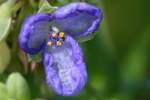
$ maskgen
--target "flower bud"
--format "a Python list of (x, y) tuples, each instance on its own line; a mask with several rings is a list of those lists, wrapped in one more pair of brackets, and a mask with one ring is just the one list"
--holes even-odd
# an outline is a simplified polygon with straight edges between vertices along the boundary
[(7, 1), (0, 5), (0, 10), (1, 8), (0, 13), (0, 42), (1, 40), (2, 42), (3, 38), (4, 40), (7, 35), (11, 25), (11, 18), (12, 12), (12, 8), (14, 4), (14, 2), (13, 1), (15, 0), (10, 0), (8, 1)]
[(38, 13), (49, 13), (49, 14), (56, 10), (58, 7), (52, 6), (51, 6), (47, 0), (41, 0), (40, 5), (39, 3), (39, 8)]
[(8, 92), (6, 87), (5, 84), (1, 83), (0, 84), (0, 100), (8, 100)]
[(7, 67), (10, 61), (10, 51), (5, 41), (1, 41), (0, 44), (0, 73), (2, 73)]
[(8, 94), (9, 98), (17, 100), (30, 100), (30, 93), (28, 85), (25, 79), (22, 77), (20, 73), (12, 73), (8, 78), (6, 85), (8, 90)]

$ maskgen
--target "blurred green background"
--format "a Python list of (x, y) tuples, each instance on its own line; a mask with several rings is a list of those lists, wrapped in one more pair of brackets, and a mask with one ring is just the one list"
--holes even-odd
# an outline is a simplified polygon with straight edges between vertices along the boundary
[[(30, 60), (25, 53), (20, 50), (18, 46), (18, 36), (22, 22), (23, 22), (25, 17), (32, 14), (37, 12), (39, 8), (39, 4), (40, 0), (11, 0), (16, 2), (13, 5), (7, 8), (12, 10), (10, 15), (5, 13), (9, 11), (0, 8), (0, 18), (6, 14), (8, 17), (3, 20), (7, 20), (4, 22), (0, 20), (0, 26), (10, 26), (8, 31), (6, 29), (0, 28), (0, 33), (7, 31), (8, 34), (3, 43), (0, 43), (0, 82), (4, 85), (0, 86), (0, 100), (5, 100), (2, 96), (3, 92), (6, 91), (6, 94), (10, 95), (9, 89), (4, 89), (12, 86), (8, 86), (11, 74), (15, 72), (21, 73), (16, 75), (12, 80), (16, 82), (11, 81), (14, 86), (15, 90), (12, 89), (13, 93), (17, 92), (16, 94), (21, 92), (21, 98), (10, 96), (10, 99), (5, 99), (8, 100), (59, 100), (150, 100), (150, 35), (150, 0), (47, 0), (52, 6), (52, 11), (54, 6), (62, 6), (69, 3), (74, 2), (80, 1), (89, 3), (95, 5), (103, 10), (103, 20), (99, 29), (96, 33), (95, 38), (91, 40), (81, 44), (83, 48), (85, 60), (87, 65), (88, 78), (88, 82), (83, 90), (79, 95), (72, 97), (64, 97), (58, 96), (47, 86), (45, 78), (44, 70), (43, 66), (41, 62), (34, 62), (39, 59), (33, 58)], [(19, 82), (21, 76), (23, 79), (23, 83), (16, 83)], [(0, 3), (3, 4), (6, 0), (0, 0)], [(24, 87), (24, 83), (27, 89), (21, 89)], [(11, 25), (10, 25), (9, 18), (11, 18)], [(15, 77), (20, 74), (19, 78)], [(27, 95), (30, 98), (26, 98)]]

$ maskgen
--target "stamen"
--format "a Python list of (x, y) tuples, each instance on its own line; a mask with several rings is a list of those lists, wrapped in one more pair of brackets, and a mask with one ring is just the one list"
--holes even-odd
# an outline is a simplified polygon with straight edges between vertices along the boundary
[(49, 40), (47, 43), (47, 46), (51, 46), (52, 44), (51, 40), (50, 42)]
[(50, 35), (54, 38), (58, 35), (56, 34), (58, 33), (54, 32)]
[[(53, 31), (50, 35), (49, 40), (47, 43), (47, 46), (52, 46), (53, 47), (52, 45), (56, 45), (54, 47), (57, 46), (61, 46), (63, 43), (65, 39), (65, 33), (60, 31), (61, 32), (57, 32)], [(54, 28), (55, 30), (55, 27)]]
[(61, 46), (62, 44), (62, 42), (61, 41), (57, 41), (56, 44), (56, 46)]
[(54, 32), (58, 33), (59, 31), (59, 29), (57, 27), (53, 26), (52, 29)]
[(64, 32), (60, 32), (59, 35), (60, 38), (62, 38), (66, 35), (65, 34)]

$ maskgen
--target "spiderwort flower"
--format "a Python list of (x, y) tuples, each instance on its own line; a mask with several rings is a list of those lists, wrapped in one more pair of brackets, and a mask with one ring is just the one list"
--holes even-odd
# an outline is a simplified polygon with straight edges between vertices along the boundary
[(43, 54), (43, 58), (42, 58), (44, 66), (45, 66), (46, 78), (49, 86), (58, 94), (64, 96), (72, 96), (78, 93), (83, 88), (85, 84), (87, 79), (86, 66), (84, 62), (82, 51), (79, 45), (76, 40), (80, 38), (81, 37), (85, 37), (91, 34), (97, 30), (102, 19), (102, 11), (94, 6), (90, 5), (86, 3), (72, 3), (58, 9), (54, 13), (50, 15), (42, 13), (36, 14), (31, 16), (26, 19), (22, 27), (19, 37), (19, 42), (20, 48), (21, 48), (27, 53), (32, 54), (30, 55), (35, 54), (39, 52), (40, 50)]

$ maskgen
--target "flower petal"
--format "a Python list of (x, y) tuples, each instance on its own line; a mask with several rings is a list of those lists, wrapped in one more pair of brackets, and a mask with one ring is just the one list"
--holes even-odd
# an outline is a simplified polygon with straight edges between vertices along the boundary
[(72, 3), (68, 5), (62, 7), (57, 10), (52, 14), (53, 22), (52, 22), (54, 26), (58, 27), (60, 30), (65, 32), (72, 36), (76, 39), (80, 37), (89, 35), (97, 30), (99, 26), (102, 19), (102, 13), (101, 9), (97, 8), (94, 6), (90, 5), (86, 3)]
[(44, 52), (43, 59), (43, 63), (45, 66), (46, 75), (47, 81), (49, 85), (57, 94), (65, 96), (72, 96), (76, 94), (81, 91), (81, 90), (84, 86), (86, 82), (87, 78), (86, 68), (83, 57), (81, 48), (79, 46), (77, 42), (70, 37), (68, 36), (67, 35), (65, 43), (60, 47), (55, 47), (57, 48), (47, 50)]
[(49, 24), (50, 19), (49, 15), (41, 13), (40, 14), (36, 14), (31, 16), (26, 19), (22, 27), (21, 31), (19, 35), (19, 42), (20, 48), (21, 48), (26, 52), (31, 54), (35, 54), (36, 53), (40, 50), (41, 50), (42, 47), (46, 37), (47, 37), (48, 32), (49, 34), (50, 26), (50, 22)]

